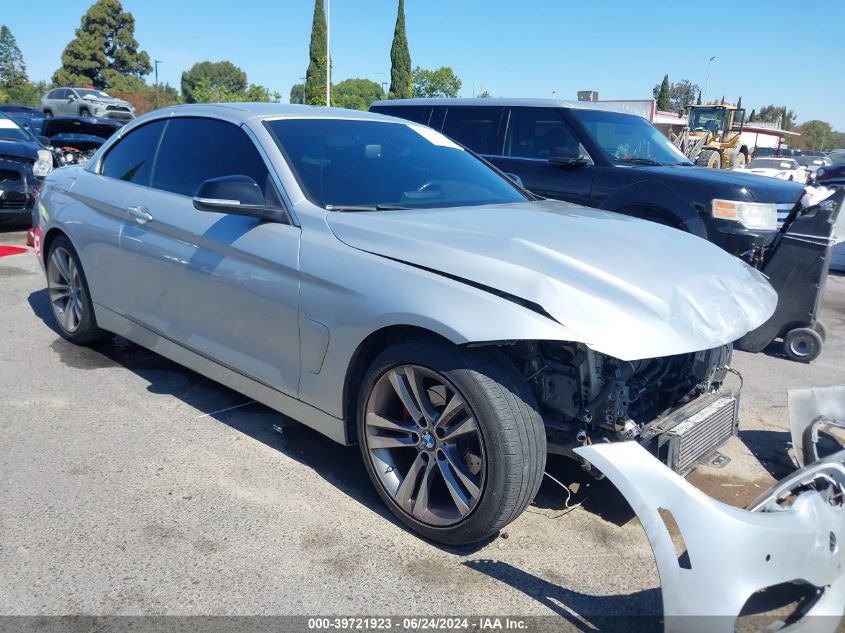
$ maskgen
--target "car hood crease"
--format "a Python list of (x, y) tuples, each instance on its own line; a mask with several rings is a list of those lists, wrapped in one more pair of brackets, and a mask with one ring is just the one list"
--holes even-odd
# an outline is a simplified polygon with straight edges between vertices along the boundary
[(351, 247), (486, 286), (536, 304), (593, 349), (626, 360), (680, 354), (728, 344), (765, 322), (774, 311), (778, 297), (764, 277), (757, 271), (709, 242), (677, 230), (626, 216), (554, 201), (513, 204), (357, 213), (328, 213), (327, 222), (337, 238)]

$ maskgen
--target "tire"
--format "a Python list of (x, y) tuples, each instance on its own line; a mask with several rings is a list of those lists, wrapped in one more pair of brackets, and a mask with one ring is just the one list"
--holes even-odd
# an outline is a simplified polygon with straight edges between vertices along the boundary
[(733, 161), (732, 168), (740, 168), (745, 166), (747, 162), (747, 159), (745, 154), (741, 152), (738, 152)]
[(449, 545), (466, 545), (489, 537), (519, 516), (534, 498), (542, 480), (546, 458), (545, 429), (534, 397), (525, 380), (498, 350), (461, 348), (436, 338), (419, 337), (391, 345), (375, 359), (364, 377), (358, 400), (357, 421), (359, 443), (368, 474), (385, 504), (409, 528), (426, 538)]
[(92, 116), (90, 112), (87, 108), (80, 108), (79, 113), (80, 117), (87, 118), (91, 118)]
[(48, 292), (51, 310), (62, 337), (69, 341), (79, 345), (85, 345), (102, 338), (106, 333), (97, 326), (86, 278), (77, 254), (70, 241), (64, 236), (58, 236), (51, 243), (46, 265), (47, 272)]
[(708, 168), (719, 169), (721, 168), (721, 158), (719, 152), (715, 150), (702, 150), (696, 160), (695, 165)]
[(817, 320), (814, 324), (813, 328), (817, 333), (823, 342), (826, 342), (827, 332), (826, 326), (822, 322)]
[(784, 352), (789, 359), (799, 362), (809, 363), (816, 359), (820, 355), (823, 343), (822, 337), (815, 329), (809, 328), (796, 328), (788, 332), (784, 337), (783, 346)]

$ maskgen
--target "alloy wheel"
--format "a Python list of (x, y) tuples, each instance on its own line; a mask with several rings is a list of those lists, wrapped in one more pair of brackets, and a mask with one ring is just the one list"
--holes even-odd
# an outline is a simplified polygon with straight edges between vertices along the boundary
[(48, 265), (47, 276), (50, 301), (54, 316), (62, 329), (69, 333), (75, 332), (81, 324), (83, 312), (82, 289), (82, 282), (80, 274), (72, 256), (65, 248), (57, 247), (51, 253)]
[(448, 379), (436, 371), (416, 365), (402, 365), (388, 370), (378, 378), (367, 399), (364, 419), (366, 452), (381, 484), (399, 508), (421, 523), (439, 527), (456, 524), (470, 515), (482, 497), (486, 475), (486, 462), (483, 440), (475, 417), (464, 397)]

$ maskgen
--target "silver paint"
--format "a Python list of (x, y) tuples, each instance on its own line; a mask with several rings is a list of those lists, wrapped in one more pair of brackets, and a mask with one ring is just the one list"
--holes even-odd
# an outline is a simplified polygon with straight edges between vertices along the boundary
[[(756, 591), (796, 580), (822, 590), (822, 594), (801, 618), (779, 631), (835, 631), (845, 608), (845, 549), (839, 544), (845, 536), (845, 510), (841, 501), (833, 505), (827, 495), (814, 490), (799, 491), (802, 485), (821, 475), (835, 480), (840, 491), (845, 484), (845, 451), (809, 466), (778, 483), (748, 510), (728, 506), (711, 498), (665, 466), (634, 441), (580, 447), (574, 451), (601, 471), (623, 494), (639, 518), (654, 553), (661, 582), (666, 633), (732, 633), (744, 604)], [(669, 511), (678, 527), (688, 554), (688, 566), (680, 561), (669, 530), (660, 513), (661, 509)], [(785, 509), (772, 502), (796, 494), (793, 504)]]
[[(335, 214), (308, 202), (263, 123), (270, 118), (336, 118), (376, 120), (405, 125), (400, 119), (352, 111), (269, 103), (167, 107), (130, 122), (82, 168), (70, 167), (57, 171), (46, 180), (41, 225), (44, 235), (55, 227), (70, 236), (87, 275), (98, 324), (159, 352), (308, 424), (339, 441), (344, 441), (344, 387), (352, 358), (366, 338), (388, 327), (411, 326), (434, 332), (457, 344), (526, 339), (580, 341), (599, 351), (627, 360), (688, 352), (727, 344), (765, 321), (773, 313), (777, 295), (759, 273), (705, 241), (653, 223), (554, 201), (448, 209)], [(267, 163), (293, 222), (288, 224), (194, 210), (191, 199), (98, 175), (102, 157), (133, 128), (156, 119), (182, 116), (213, 117), (243, 126)], [(153, 219), (139, 225), (128, 208), (143, 206)]]

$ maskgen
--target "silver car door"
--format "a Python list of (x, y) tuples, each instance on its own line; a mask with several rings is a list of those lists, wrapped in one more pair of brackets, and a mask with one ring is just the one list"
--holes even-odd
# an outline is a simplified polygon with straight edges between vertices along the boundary
[[(108, 217), (108, 232), (120, 240), (120, 256), (97, 264), (96, 277), (107, 280), (100, 300), (103, 305), (124, 316), (138, 321), (138, 316), (134, 311), (137, 305), (137, 294), (143, 291), (146, 277), (142, 264), (126, 256), (126, 251), (123, 247), (124, 233), (127, 226), (137, 226), (141, 218), (136, 218), (131, 214), (129, 200), (149, 191), (153, 162), (166, 122), (156, 121), (132, 130), (114, 144), (95, 167), (96, 174), (90, 174), (87, 187), (77, 187), (74, 192), (89, 192), (87, 204), (93, 208), (98, 208), (104, 223)], [(112, 228), (111, 222), (117, 220), (116, 228)], [(102, 228), (99, 224), (91, 224), (95, 227)]]
[(195, 210), (192, 197), (202, 181), (226, 175), (248, 175), (265, 186), (273, 187), (265, 161), (243, 129), (222, 121), (198, 118), (173, 118), (169, 122), (156, 159), (152, 188), (129, 198), (126, 205), (142, 218), (127, 222), (120, 243), (139, 274), (132, 311), (139, 320), (190, 349), (221, 364), (292, 396), (297, 394), (300, 359), (298, 316), (300, 228), (287, 223), (263, 222), (255, 218)]

